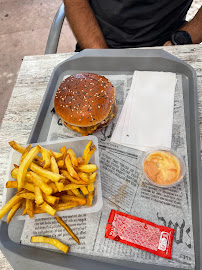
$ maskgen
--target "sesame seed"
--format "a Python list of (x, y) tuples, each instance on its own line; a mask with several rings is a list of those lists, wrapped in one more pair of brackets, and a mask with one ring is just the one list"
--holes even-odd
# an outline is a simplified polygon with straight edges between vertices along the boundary
[(71, 103), (71, 102), (72, 101), (68, 102)]
[(82, 113), (82, 111), (79, 112)]
[(103, 90), (100, 91), (103, 92)]
[(64, 98), (61, 99), (64, 101)]
[(77, 113), (78, 115), (78, 110)]
[(94, 102), (93, 99), (92, 102)]
[(78, 120), (81, 121), (81, 119)]
[(82, 114), (83, 116), (85, 115), (83, 114)]
[(58, 98), (57, 95), (56, 98)]
[(72, 118), (72, 115), (71, 116)]
[(65, 106), (68, 107), (68, 105)]
[(100, 108), (100, 106), (97, 107)]
[(59, 106), (64, 106), (62, 104)]

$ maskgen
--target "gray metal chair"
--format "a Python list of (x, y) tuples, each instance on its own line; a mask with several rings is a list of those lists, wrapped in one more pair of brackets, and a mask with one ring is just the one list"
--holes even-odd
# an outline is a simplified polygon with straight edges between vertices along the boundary
[(62, 3), (55, 16), (50, 30), (48, 39), (45, 51), (45, 54), (53, 54), (57, 53), (57, 50), (60, 36), (62, 27), (64, 21), (65, 15), (65, 10), (64, 3)]

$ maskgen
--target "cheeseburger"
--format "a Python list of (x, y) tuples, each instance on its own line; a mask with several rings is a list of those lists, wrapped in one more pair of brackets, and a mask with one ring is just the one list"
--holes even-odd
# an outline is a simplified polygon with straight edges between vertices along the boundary
[(109, 123), (115, 116), (117, 110), (115, 100), (115, 91), (113, 86), (109, 80), (103, 76), (91, 73), (81, 73), (72, 75), (64, 80), (61, 84), (57, 91), (55, 96), (54, 105), (56, 113), (60, 116), (65, 125), (69, 128), (77, 132), (82, 133), (82, 135), (87, 135), (95, 132), (107, 126)]

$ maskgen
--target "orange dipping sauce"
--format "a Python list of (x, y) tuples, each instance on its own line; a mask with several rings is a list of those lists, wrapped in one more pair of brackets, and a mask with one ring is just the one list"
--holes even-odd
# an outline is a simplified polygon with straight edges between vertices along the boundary
[(170, 152), (161, 150), (163, 151), (157, 151), (150, 154), (145, 158), (143, 166), (145, 174), (150, 180), (156, 184), (161, 185), (170, 185), (174, 183), (182, 178), (182, 173), (181, 164), (178, 158)]

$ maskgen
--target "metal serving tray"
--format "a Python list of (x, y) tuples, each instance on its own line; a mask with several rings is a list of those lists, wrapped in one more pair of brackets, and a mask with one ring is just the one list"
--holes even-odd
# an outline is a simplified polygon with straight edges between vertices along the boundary
[[(189, 173), (190, 173), (192, 197), (192, 211), (195, 253), (196, 269), (202, 269), (202, 201), (201, 197), (202, 192), (201, 173), (199, 124), (198, 119), (197, 78), (195, 70), (190, 66), (184, 62), (170, 54), (162, 50), (144, 49), (120, 49), (115, 50), (85, 50), (58, 65), (53, 71), (45, 94), (29, 138), (28, 143), (33, 143), (46, 141), (50, 124), (51, 116), (50, 108), (53, 107), (53, 97), (57, 88), (61, 82), (65, 74), (72, 74), (84, 71), (105, 74), (131, 74), (135, 70), (174, 72), (182, 75), (183, 92), (185, 113), (186, 135), (188, 151)], [(8, 226), (5, 222), (1, 222), (0, 227), (0, 248), (14, 269), (19, 270), (28, 269), (30, 270), (43, 269), (47, 267), (51, 270), (56, 269), (60, 270), (65, 269), (80, 269), (84, 270), (97, 268), (97, 270), (106, 269), (122, 270), (131, 268), (136, 269), (164, 270), (173, 269), (169, 267), (145, 264), (107, 259), (93, 258), (100, 261), (90, 260), (85, 258), (73, 256), (69, 256), (54, 252), (30, 247), (19, 244), (22, 230), (24, 225), (24, 221), (17, 221), (12, 223)]]

